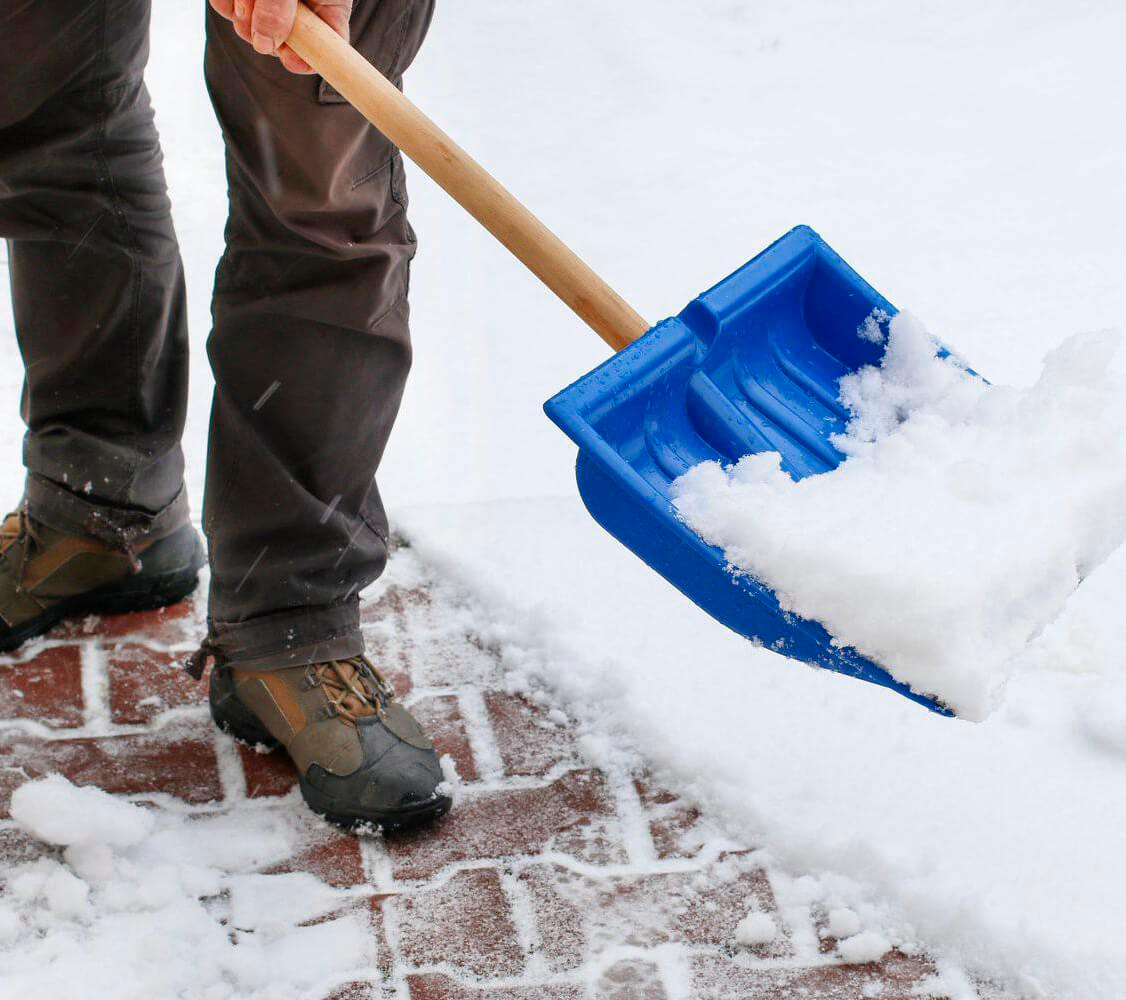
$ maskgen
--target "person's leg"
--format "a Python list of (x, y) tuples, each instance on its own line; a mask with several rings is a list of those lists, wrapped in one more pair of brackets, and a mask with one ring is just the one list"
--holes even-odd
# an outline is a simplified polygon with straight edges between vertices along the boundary
[(7, 237), (16, 329), (27, 370), (21, 410), (27, 425), (24, 462), (39, 487), (33, 507), (49, 503), (49, 495), (64, 489), (97, 504), (156, 514), (182, 491), (183, 466), (180, 442), (186, 408), (188, 351), (183, 272), (172, 223), (151, 107), (142, 76), (148, 53), (149, 0), (100, 0), (79, 4), (56, 0), (37, 0), (4, 12), (0, 29), (0, 62), (4, 67), (4, 86), (0, 93), (0, 235)]
[[(410, 361), (406, 286), (416, 240), (407, 221), (402, 159), (392, 145), (316, 77), (291, 75), (273, 58), (256, 54), (220, 16), (209, 10), (206, 70), (209, 90), (226, 140), (230, 206), (225, 252), (217, 271), (209, 354), (216, 382), (203, 513), (212, 566), (208, 640), (220, 663), (275, 668), (360, 655), (357, 592), (377, 577), (385, 564), (388, 528), (374, 477), (398, 408)], [(352, 17), (352, 42), (396, 82), (420, 46), (432, 15), (433, 0), (358, 0)]]
[(142, 76), (148, 49), (148, 0), (93, 0), (83, 4), (40, 0), (10, 6), (0, 14), (0, 58), (5, 82), (0, 92), (0, 236), (7, 237), (16, 330), (26, 369), (21, 411), (27, 426), (23, 457), (29, 473), (20, 512), (0, 526), (0, 648), (10, 648), (69, 614), (148, 607), (178, 599), (193, 587), (203, 553), (188, 521), (180, 440), (185, 411), (188, 370), (183, 275), (165, 191), (158, 141)]
[[(276, 59), (255, 54), (218, 15), (209, 13), (206, 66), (209, 87), (227, 144), (230, 203), (226, 252), (218, 268), (209, 352), (216, 381), (204, 513), (212, 560), (209, 637), (190, 667), (198, 675), (208, 654), (217, 660), (210, 678), (210, 712), (218, 725), (247, 743), (284, 746), (297, 767), (302, 794), (310, 808), (343, 825), (377, 824), (387, 831), (433, 819), (450, 808), (435, 748), (363, 654), (356, 593), (381, 573), (387, 554), (387, 521), (373, 480), (398, 407), (410, 361), (407, 297), (408, 269), (416, 241), (407, 221), (402, 160), (389, 142), (314, 77), (289, 75)], [(432, 0), (358, 0), (351, 23), (352, 40), (365, 55), (396, 81), (421, 44), (432, 14)]]

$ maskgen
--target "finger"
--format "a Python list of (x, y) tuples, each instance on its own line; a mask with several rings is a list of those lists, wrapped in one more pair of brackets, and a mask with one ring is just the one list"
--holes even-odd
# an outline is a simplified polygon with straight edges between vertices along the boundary
[(250, 22), (251, 43), (257, 52), (264, 54), (274, 54), (285, 42), (292, 30), (295, 18), (297, 0), (256, 0), (251, 13)]
[(245, 41), (250, 42), (250, 20), (252, 8), (252, 0), (233, 0), (233, 14), (232, 23), (237, 34)]
[(251, 39), (250, 35), (249, 22), (245, 21), (240, 21), (236, 19), (231, 23), (237, 35), (245, 42), (250, 43)]
[(209, 0), (211, 7), (220, 15), (228, 20), (232, 20), (234, 16), (234, 0)]
[(293, 73), (307, 75), (312, 74), (315, 72), (310, 65), (302, 59), (286, 45), (281, 48), (278, 52), (278, 56), (284, 68)]
[(340, 35), (346, 40), (349, 40), (349, 23), (352, 6), (352, 0), (315, 0), (308, 5), (314, 12)]

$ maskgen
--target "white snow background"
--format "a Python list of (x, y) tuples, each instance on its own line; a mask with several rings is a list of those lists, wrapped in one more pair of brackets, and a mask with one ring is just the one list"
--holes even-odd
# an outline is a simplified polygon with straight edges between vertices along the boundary
[[(735, 637), (688, 602), (592, 523), (575, 495), (572, 447), (539, 412), (543, 400), (606, 357), (605, 347), (417, 170), (412, 170), (413, 221), (422, 241), (412, 280), (415, 372), (380, 482), (394, 519), (422, 554), (479, 594), (482, 634), (502, 644), (515, 675), (557, 687), (592, 729), (640, 748), (742, 834), (792, 866), (850, 877), (895, 920), (969, 964), (1014, 976), (1031, 996), (1108, 1000), (1125, 997), (1126, 659), (1123, 655), (1126, 554), (1121, 549), (1083, 583), (1060, 618), (1027, 651), (998, 711), (980, 724), (941, 719), (888, 692), (790, 662)], [(1071, 333), (1121, 327), (1125, 313), (1126, 137), (1117, 120), (1126, 82), (1126, 8), (1109, 0), (1069, 3), (952, 0), (944, 4), (627, 0), (618, 2), (440, 3), (431, 37), (407, 79), (408, 92), (652, 321), (673, 313), (796, 223), (808, 223), (895, 304), (909, 308), (991, 380), (1021, 386), (1036, 379), (1044, 354)], [(210, 384), (204, 353), (210, 279), (220, 247), (225, 202), (221, 147), (201, 81), (201, 5), (156, 2), (150, 77), (188, 274), (195, 354), (187, 450), (193, 499), (199, 504)], [(20, 489), (18, 395), (20, 368), (7, 308), (0, 309), (0, 384), (9, 403), (0, 442), (13, 502)], [(262, 386), (301, 378), (263, 363)]]

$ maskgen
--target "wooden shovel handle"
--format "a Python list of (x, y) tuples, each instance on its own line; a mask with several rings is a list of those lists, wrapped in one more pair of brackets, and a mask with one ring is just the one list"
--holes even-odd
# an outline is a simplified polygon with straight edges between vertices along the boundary
[(617, 352), (647, 332), (650, 325), (511, 194), (415, 106), (371, 64), (303, 4), (298, 4), (295, 26), (286, 43), (407, 156), (440, 185)]

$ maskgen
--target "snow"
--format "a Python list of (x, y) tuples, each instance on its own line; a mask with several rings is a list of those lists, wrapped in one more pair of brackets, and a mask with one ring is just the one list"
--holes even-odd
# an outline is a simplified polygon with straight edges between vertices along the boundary
[(865, 931), (838, 943), (838, 951), (842, 959), (849, 964), (861, 964), (879, 961), (890, 951), (891, 945), (885, 936), (877, 932)]
[(858, 934), (861, 929), (860, 921), (855, 911), (846, 907), (837, 907), (828, 912), (827, 928), (828, 934), (839, 939)]
[(18, 912), (14, 909), (8, 906), (0, 904), (0, 944), (8, 945), (17, 938), (21, 929), (21, 921)]
[(456, 762), (450, 754), (442, 754), (438, 760), (443, 774), (443, 779), (436, 788), (438, 793), (450, 797), (455, 804), (460, 794), (461, 780), (457, 770)]
[(76, 787), (60, 775), (52, 775), (42, 780), (21, 785), (12, 795), (10, 810), (11, 816), (33, 835), (48, 843), (63, 846), (90, 844), (122, 848), (131, 847), (142, 841), (152, 830), (153, 818), (143, 810), (108, 796), (93, 787)]
[(48, 910), (61, 918), (85, 922), (92, 918), (93, 912), (89, 899), (90, 891), (89, 886), (64, 867), (54, 865), (43, 882), (40, 894)]
[[(416, 170), (410, 170), (413, 221), (422, 245), (412, 273), (413, 375), (379, 481), (393, 520), (421, 553), (477, 595), (476, 629), (502, 648), (515, 685), (548, 690), (595, 741), (633, 744), (734, 831), (800, 871), (812, 870), (868, 928), (914, 941), (1058, 1000), (1117, 1000), (1126, 995), (1126, 949), (1119, 934), (1126, 755), (1126, 556), (1120, 548), (1086, 578), (1053, 623), (1018, 656), (1000, 706), (980, 725), (936, 718), (891, 693), (793, 663), (729, 634), (599, 531), (575, 497), (572, 446), (539, 412), (543, 400), (605, 358), (604, 345)], [(668, 316), (799, 221), (811, 224), (891, 301), (909, 304), (995, 384), (1026, 387), (1063, 334), (1121, 327), (1126, 310), (1121, 233), (1126, 226), (1126, 137), (1106, 124), (1113, 97), (1126, 89), (1126, 7), (1106, 0), (1057, 5), (952, 0), (941, 5), (723, 0), (513, 5), (499, 0), (439, 5), (431, 36), (407, 80), (407, 91), (650, 319)], [(56, 917), (62, 954), (89, 957), (94, 996), (100, 969), (136, 968), (140, 996), (190, 995), (195, 983), (262, 977), (288, 953), (260, 947), (264, 964), (219, 942), (212, 916), (184, 893), (218, 893), (226, 872), (252, 873), (293, 837), (283, 823), (263, 814), (249, 834), (242, 820), (163, 818), (137, 846), (80, 851), (97, 916), (81, 933)], [(201, 501), (210, 382), (204, 351), (210, 282), (222, 242), (225, 189), (221, 146), (200, 77), (202, 7), (189, 4), (154, 5), (151, 85), (187, 272), (194, 351), (186, 453), (192, 502)], [(154, 914), (111, 910), (96, 870), (126, 859), (150, 874), (169, 864), (186, 889)], [(0, 388), (16, 401), (22, 372), (7, 310), (0, 308)], [(21, 428), (13, 402), (0, 428), (3, 467), (19, 469)], [(42, 965), (4, 987), (66, 996), (75, 983), (45, 981)], [(30, 925), (38, 912), (5, 895), (0, 935), (15, 913)], [(347, 956), (347, 924), (319, 956)], [(263, 363), (263, 387), (295, 377)], [(30, 929), (0, 961), (22, 963)], [(134, 898), (138, 885), (115, 875), (119, 896)], [(225, 973), (197, 956), (225, 955)], [(299, 933), (332, 935), (335, 920)], [(122, 932), (111, 950), (108, 921)]]
[(267, 925), (274, 923), (298, 925), (342, 905), (345, 894), (326, 885), (313, 875), (303, 872), (294, 872), (274, 875), (263, 875), (255, 873), (231, 876), (227, 882), (230, 893), (230, 913), (232, 925), (239, 928)]
[(288, 856), (300, 842), (294, 820), (267, 811), (213, 816), (182, 815), (136, 806), (92, 787), (77, 787), (57, 775), (23, 785), (13, 795), (12, 816), (24, 830), (49, 844), (67, 845), (61, 862), (47, 855), (0, 872), (0, 942), (0, 996), (16, 998), (40, 993), (66, 1000), (95, 996), (137, 1000), (174, 996), (277, 1000), (302, 997), (311, 990), (320, 996), (345, 973), (370, 965), (371, 933), (361, 913), (347, 913), (348, 893), (326, 886), (309, 873), (267, 875), (248, 870)]
[(891, 320), (885, 359), (841, 380), (840, 397), (852, 414), (845, 434), (833, 438), (847, 459), (831, 473), (794, 481), (781, 467), (778, 453), (751, 454), (730, 468), (713, 461), (698, 465), (672, 484), (678, 514), (705, 540), (722, 548), (733, 571), (745, 571), (775, 589), (783, 609), (823, 623), (838, 644), (854, 646), (921, 694), (934, 695), (965, 718), (980, 720), (996, 707), (1018, 655), (1064, 608), (1075, 588), (1126, 538), (1126, 381), (1108, 371), (1121, 344), (1118, 333), (1073, 336), (1047, 354), (1039, 380), (1027, 388), (986, 384), (951, 358), (936, 355), (937, 345), (917, 319), (903, 312)]
[[(575, 496), (572, 446), (537, 411), (543, 400), (606, 357), (601, 345), (413, 170), (413, 209), (422, 244), (412, 280), (416, 351), (411, 387), (382, 472), (381, 491), (418, 552), (480, 596), (480, 632), (500, 644), (515, 678), (564, 693), (564, 710), (607, 738), (633, 742), (745, 836), (755, 835), (786, 864), (850, 877), (842, 899), (871, 929), (897, 923), (912, 938), (1041, 994), (1069, 1000), (1117, 1000), (1126, 994), (1126, 949), (1117, 930), (1126, 806), (1120, 793), (1126, 761), (1126, 556), (1120, 548), (1086, 578), (1057, 618), (1017, 656), (1000, 706), (981, 724), (939, 719), (891, 693), (789, 661), (728, 634), (595, 526)], [(1060, 8), (960, 1), (927, 8), (880, 0), (737, 3), (580, 4), (518, 13), (498, 1), (442, 9), (407, 89), (653, 322), (672, 313), (799, 221), (812, 225), (893, 303), (907, 304), (994, 384), (1027, 388), (1063, 336), (1123, 326), (1126, 138), (1106, 126), (1109, 96), (1126, 88), (1115, 40), (1126, 32), (1126, 8), (1101, 0)]]
[(1120, 549), (1085, 581), (1059, 619), (1031, 644), (1010, 681), (1002, 707), (981, 724), (941, 718), (886, 690), (813, 669), (752, 645), (715, 624), (608, 536), (594, 529), (576, 498), (412, 507), (397, 517), (419, 556), (478, 597), (469, 619), (482, 639), (499, 647), (514, 684), (527, 691), (552, 686), (566, 700), (568, 713), (601, 737), (638, 747), (707, 810), (715, 810), (742, 838), (767, 845), (781, 865), (814, 872), (839, 902), (862, 915), (862, 926), (925, 944), (968, 966), (1068, 1000), (1115, 1000), (1126, 993), (1126, 962), (1110, 887), (1126, 885), (1120, 833), (1126, 826), (1126, 802), (1119, 793), (1126, 759), (1089, 735), (1086, 705), (1099, 702), (1126, 721), (1126, 629), (1118, 612), (1126, 584), (1126, 550)]
[(751, 912), (738, 923), (735, 929), (735, 939), (738, 944), (748, 947), (767, 944), (774, 940), (777, 934), (777, 927), (773, 919), (769, 914), (757, 912)]

